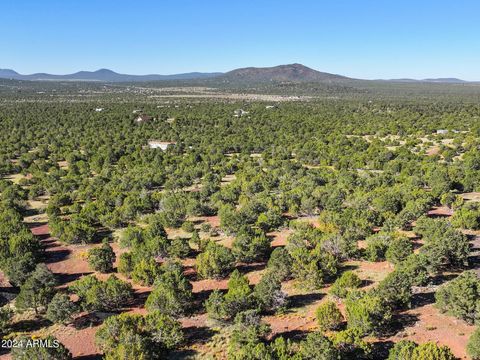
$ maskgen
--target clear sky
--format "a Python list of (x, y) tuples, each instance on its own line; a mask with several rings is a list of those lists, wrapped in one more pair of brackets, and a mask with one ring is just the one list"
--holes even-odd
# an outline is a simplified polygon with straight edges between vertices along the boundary
[(224, 71), (247, 66), (269, 66), (297, 62), (322, 71), (360, 78), (396, 78), (457, 77), (469, 80), (480, 80), (480, 0), (294, 0), (290, 1), (250, 0), (48, 0), (0, 0), (0, 68), (10, 68), (22, 73), (45, 72), (61, 74), (84, 70), (108, 68), (121, 73), (140, 74), (153, 73), (166, 74), (196, 71)]

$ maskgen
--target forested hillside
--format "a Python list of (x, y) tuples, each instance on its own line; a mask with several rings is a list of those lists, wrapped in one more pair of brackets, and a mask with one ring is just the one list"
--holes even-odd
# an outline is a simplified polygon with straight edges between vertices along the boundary
[[(371, 84), (320, 96), (303, 84), (306, 97), (234, 98), (231, 91), (168, 87), (161, 91), (149, 85), (53, 84), (5, 81), (0, 86), (0, 296), (0, 331), (5, 340), (2, 356), (18, 359), (32, 358), (183, 359), (191, 358), (236, 359), (431, 359), (480, 358), (480, 330), (474, 326), (480, 317), (479, 251), (480, 247), (480, 107), (475, 89), (457, 85)], [(26, 347), (33, 334), (38, 339), (61, 342), (59, 346)]]

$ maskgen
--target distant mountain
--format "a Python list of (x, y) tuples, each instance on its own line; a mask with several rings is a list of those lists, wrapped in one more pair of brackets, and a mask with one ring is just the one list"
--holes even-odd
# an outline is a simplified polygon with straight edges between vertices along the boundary
[(423, 79), (422, 81), (426, 82), (445, 83), (466, 83), (467, 81), (461, 79), (455, 78), (434, 78), (432, 79)]
[[(335, 74), (318, 71), (297, 63), (270, 67), (249, 67), (236, 69), (225, 73), (217, 72), (207, 73), (195, 72), (167, 75), (150, 74), (146, 75), (138, 75), (120, 74), (108, 69), (100, 69), (96, 71), (80, 71), (72, 74), (58, 75), (43, 73), (38, 73), (27, 75), (20, 74), (11, 69), (0, 69), (0, 78), (19, 80), (46, 81), (87, 81), (110, 82), (134, 82), (171, 81), (185, 80), (200, 85), (208, 85), (223, 84), (227, 86), (239, 86), (278, 83), (296, 84), (301, 83), (317, 83), (327, 86), (344, 85), (348, 82), (358, 80)], [(397, 82), (449, 83), (454, 84), (468, 83), (466, 81), (455, 78), (436, 78), (419, 80), (406, 78), (404, 79), (378, 80), (380, 81)]]
[(206, 79), (221, 75), (223, 73), (203, 73), (197, 72), (167, 75), (159, 75), (155, 74), (143, 75), (136, 75), (120, 74), (108, 69), (100, 69), (96, 71), (80, 71), (72, 74), (62, 75), (56, 75), (44, 73), (38, 73), (27, 75), (22, 75), (11, 69), (0, 69), (0, 78), (14, 79), (19, 80), (44, 81), (89, 81), (112, 82), (132, 82), (147, 81), (170, 80)]
[(418, 80), (419, 79), (402, 78), (400, 79), (393, 79), (387, 80), (385, 81), (402, 82), (413, 82), (420, 83), (418, 82), (431, 83), (448, 83), (452, 84), (461, 83), (468, 83), (468, 81), (456, 78), (430, 78)]
[(273, 67), (262, 67), (264, 68), (251, 67), (236, 69), (219, 76), (216, 80), (222, 80), (226, 82), (253, 83), (278, 82), (294, 82), (298, 83), (311, 82), (331, 82), (350, 79), (339, 75), (322, 72), (320, 72), (300, 64), (294, 63), (296, 64), (281, 65)]

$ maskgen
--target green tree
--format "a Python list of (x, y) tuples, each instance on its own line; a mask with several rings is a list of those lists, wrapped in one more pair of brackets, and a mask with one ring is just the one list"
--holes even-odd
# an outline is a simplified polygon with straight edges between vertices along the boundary
[(480, 327), (477, 327), (473, 333), (470, 337), (467, 346), (467, 352), (470, 357), (475, 360), (476, 360), (480, 359)]
[(431, 342), (426, 343), (422, 344), (415, 348), (412, 354), (411, 360), (455, 360), (456, 358), (451, 351), (447, 346), (440, 346), (436, 344)]
[(31, 273), (29, 277), (20, 288), (20, 292), (15, 301), (16, 307), (20, 310), (33, 309), (37, 315), (40, 309), (45, 309), (55, 293), (55, 288), (56, 282), (54, 276), (44, 263), (37, 265), (35, 271)]
[(33, 338), (22, 336), (16, 339), (19, 346), (12, 348), (11, 357), (15, 360), (72, 360), (72, 355), (68, 349), (54, 337), (50, 336), (43, 338)]
[(413, 353), (417, 346), (418, 345), (414, 342), (409, 340), (402, 340), (394, 344), (393, 348), (390, 349), (388, 359), (386, 360), (401, 360), (412, 359)]
[(439, 288), (435, 295), (436, 305), (440, 310), (463, 320), (472, 325), (480, 316), (479, 312), (480, 310), (480, 281), (474, 271), (466, 271), (453, 280)]
[(73, 315), (77, 309), (76, 305), (70, 299), (68, 295), (61, 293), (57, 293), (52, 299), (49, 304), (47, 309), (46, 318), (52, 322), (57, 323), (65, 324), (69, 323), (72, 319)]
[(234, 259), (229, 249), (221, 245), (215, 243), (211, 241), (206, 247), (205, 251), (199, 254), (196, 259), (196, 266), (198, 274), (201, 278), (220, 278), (224, 277), (233, 269)]
[(340, 354), (329, 339), (319, 332), (313, 332), (308, 334), (306, 339), (300, 343), (299, 348), (297, 355), (299, 359), (312, 360), (336, 360), (340, 359)]
[(326, 301), (319, 306), (316, 311), (316, 316), (320, 330), (324, 331), (329, 330), (334, 330), (338, 329), (341, 324), (343, 320), (343, 316), (334, 302), (330, 301)]
[(335, 296), (341, 298), (345, 298), (350, 290), (358, 289), (362, 284), (362, 280), (352, 271), (345, 271), (334, 283), (330, 289), (330, 293)]
[(93, 248), (88, 251), (88, 259), (89, 265), (94, 271), (98, 271), (102, 273), (107, 273), (113, 271), (113, 266), (116, 256), (112, 248), (108, 243), (108, 241), (104, 241), (101, 247)]
[(192, 286), (183, 274), (181, 266), (174, 264), (163, 265), (164, 269), (163, 272), (154, 283), (154, 288), (148, 297), (146, 303), (146, 307), (149, 311), (153, 311), (157, 310), (161, 313), (175, 317), (185, 314), (191, 306), (192, 300)]

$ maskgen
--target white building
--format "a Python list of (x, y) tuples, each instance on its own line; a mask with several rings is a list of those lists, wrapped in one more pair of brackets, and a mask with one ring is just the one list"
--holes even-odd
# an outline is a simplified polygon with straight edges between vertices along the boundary
[(168, 147), (172, 146), (176, 144), (176, 142), (169, 142), (154, 140), (149, 140), (148, 143), (149, 148), (154, 149), (161, 149), (162, 151), (166, 151)]

